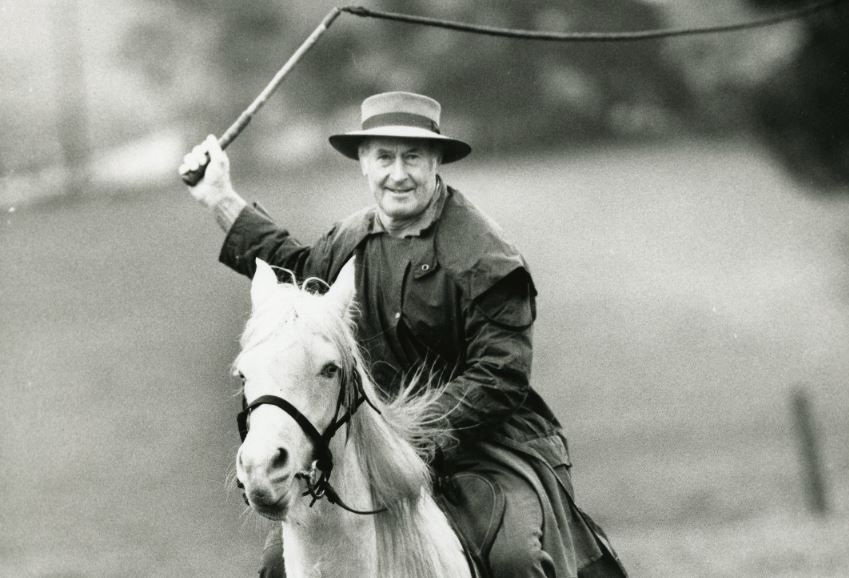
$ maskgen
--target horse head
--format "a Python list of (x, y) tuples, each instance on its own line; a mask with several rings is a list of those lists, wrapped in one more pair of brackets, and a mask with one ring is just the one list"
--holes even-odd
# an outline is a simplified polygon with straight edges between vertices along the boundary
[(251, 285), (252, 312), (241, 340), (242, 350), (233, 365), (233, 371), (243, 382), (245, 410), (239, 417), (244, 441), (237, 452), (236, 471), (238, 481), (243, 485), (248, 503), (259, 514), (274, 520), (285, 519), (294, 501), (304, 490), (297, 478), (307, 478), (307, 486), (333, 467), (331, 445), (342, 443), (343, 433), (331, 439), (356, 406), (358, 393), (350, 386), (357, 371), (352, 351), (354, 343), (347, 317), (354, 291), (354, 261), (349, 262), (326, 294), (320, 296), (288, 283), (279, 284), (272, 267), (257, 259), (257, 269)]
[[(325, 295), (314, 294), (294, 284), (279, 284), (273, 270), (259, 259), (251, 288), (252, 312), (241, 339), (242, 350), (233, 365), (235, 374), (242, 378), (245, 408), (238, 418), (243, 442), (237, 454), (236, 474), (250, 506), (262, 516), (281, 521), (287, 545), (286, 566), (289, 575), (305, 575), (322, 567), (322, 575), (337, 577), (437, 578), (444, 576), (469, 577), (469, 569), (456, 535), (430, 495), (430, 473), (425, 459), (446, 432), (438, 425), (440, 387), (419, 387), (414, 379), (390, 399), (383, 399), (363, 363), (354, 337), (350, 312), (354, 294), (354, 263), (349, 261)], [(312, 510), (308, 507), (324, 496), (328, 499)], [(331, 485), (331, 470), (343, 496)]]

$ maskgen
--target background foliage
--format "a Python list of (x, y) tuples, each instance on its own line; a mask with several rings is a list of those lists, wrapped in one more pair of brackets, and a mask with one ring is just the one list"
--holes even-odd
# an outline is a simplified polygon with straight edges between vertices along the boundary
[[(756, 31), (654, 41), (601, 44), (563, 44), (490, 38), (343, 15), (287, 80), (240, 143), (249, 154), (281, 161), (315, 158), (326, 151), (325, 135), (355, 125), (359, 100), (376, 91), (401, 89), (425, 92), (444, 102), (447, 130), (466, 136), (485, 154), (575, 146), (612, 140), (647, 140), (690, 133), (761, 138), (802, 182), (821, 191), (844, 192), (849, 169), (849, 112), (844, 104), (849, 90), (849, 10), (842, 5), (808, 19)], [(64, 151), (64, 157), (79, 157), (89, 150), (103, 150), (170, 126), (191, 141), (225, 129), (336, 2), (300, 0), (235, 3), (222, 0), (142, 0), (134, 4), (96, 0), (84, 5), (67, 0), (31, 10), (29, 17), (58, 21), (36, 50), (23, 51), (12, 45), (4, 58), (16, 66), (16, 78), (0, 92), (0, 130), (29, 140), (23, 148), (10, 139), (0, 145), (0, 168), (23, 171), (54, 162), (62, 155), (55, 142), (75, 142), (82, 151)], [(457, 2), (377, 0), (365, 3), (368, 7), (509, 27), (553, 31), (626, 30), (736, 22), (801, 4), (774, 0), (725, 0), (716, 3), (625, 0), (498, 0)], [(34, 80), (53, 82), (63, 100), (31, 99)], [(68, 82), (80, 67), (83, 81)], [(10, 113), (24, 108), (32, 114)]]
[[(805, 23), (801, 40), (792, 58), (788, 59), (765, 81), (754, 88), (753, 97), (759, 133), (789, 169), (799, 176), (810, 181), (821, 190), (846, 193), (849, 179), (849, 68), (849, 11), (845, 6), (825, 17), (812, 19)], [(751, 0), (754, 5), (761, 7), (789, 7), (799, 3), (786, 0)]]

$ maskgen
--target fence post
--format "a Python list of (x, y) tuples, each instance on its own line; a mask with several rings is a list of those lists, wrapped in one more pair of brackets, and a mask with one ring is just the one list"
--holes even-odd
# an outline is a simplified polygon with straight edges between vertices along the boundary
[(822, 465), (816, 425), (812, 412), (808, 393), (801, 387), (797, 387), (792, 396), (792, 405), (798, 439), (800, 457), (808, 503), (809, 507), (814, 514), (823, 515), (828, 512), (827, 491)]

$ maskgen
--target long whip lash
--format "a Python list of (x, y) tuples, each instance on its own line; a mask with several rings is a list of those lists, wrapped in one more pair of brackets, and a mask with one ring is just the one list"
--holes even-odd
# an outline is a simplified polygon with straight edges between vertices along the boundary
[(801, 7), (756, 19), (732, 24), (697, 27), (665, 28), (639, 31), (604, 32), (553, 32), (494, 27), (463, 22), (374, 10), (357, 6), (342, 7), (338, 10), (362, 17), (382, 19), (476, 34), (522, 39), (563, 42), (606, 42), (643, 40), (730, 32), (769, 26), (792, 20), (803, 18), (841, 3), (845, 0), (821, 0)]
[[(263, 90), (218, 140), (223, 150), (240, 134), (297, 63), (342, 12), (365, 18), (381, 19), (415, 25), (439, 28), (474, 34), (529, 40), (560, 42), (623, 42), (732, 32), (760, 28), (804, 18), (838, 5), (846, 0), (819, 0), (794, 9), (755, 19), (731, 24), (696, 27), (665, 28), (635, 31), (605, 32), (561, 32), (537, 31), (489, 26), (450, 20), (375, 10), (359, 6), (334, 7), (280, 69)], [(181, 174), (183, 181), (190, 186), (197, 184), (203, 177), (205, 170), (204, 164), (197, 170)]]

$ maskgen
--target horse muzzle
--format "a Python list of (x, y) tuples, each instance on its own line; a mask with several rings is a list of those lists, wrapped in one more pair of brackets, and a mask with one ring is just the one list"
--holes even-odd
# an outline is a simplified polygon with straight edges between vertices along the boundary
[(282, 521), (286, 519), (291, 501), (289, 492), (285, 491), (281, 493), (270, 492), (259, 488), (245, 488), (245, 494), (246, 500), (250, 506), (257, 514), (274, 521)]
[(270, 519), (279, 520), (284, 518), (289, 508), (294, 478), (287, 451), (281, 447), (272, 448), (246, 443), (240, 448), (237, 459), (237, 477), (244, 492), (247, 503), (259, 514)]

